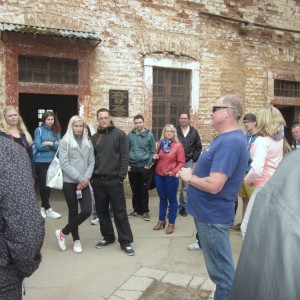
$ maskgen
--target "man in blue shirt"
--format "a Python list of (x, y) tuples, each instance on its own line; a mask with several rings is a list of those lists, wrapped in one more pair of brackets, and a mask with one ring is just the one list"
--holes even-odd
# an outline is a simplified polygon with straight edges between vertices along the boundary
[(234, 218), (234, 212), (235, 200), (237, 196), (246, 170), (247, 162), (247, 147), (243, 131), (239, 127), (239, 121), (243, 113), (243, 109), (240, 98), (235, 95), (226, 95), (218, 98), (213, 106), (211, 116), (211, 125), (220, 133), (201, 155), (196, 164), (193, 171), (189, 168), (185, 168), (178, 172), (178, 176), (183, 180), (189, 182), (188, 193), (187, 212), (193, 216), (201, 244), (207, 269), (211, 279), (216, 285), (214, 300), (229, 299), (230, 292), (234, 275), (234, 268), (228, 230), (232, 225)]

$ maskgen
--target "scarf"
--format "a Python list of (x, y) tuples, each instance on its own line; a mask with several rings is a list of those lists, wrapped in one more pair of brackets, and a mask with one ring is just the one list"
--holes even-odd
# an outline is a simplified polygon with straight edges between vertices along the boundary
[(163, 152), (168, 153), (171, 151), (171, 145), (174, 140), (174, 138), (172, 138), (172, 139), (168, 141), (165, 139), (162, 140), (160, 146)]

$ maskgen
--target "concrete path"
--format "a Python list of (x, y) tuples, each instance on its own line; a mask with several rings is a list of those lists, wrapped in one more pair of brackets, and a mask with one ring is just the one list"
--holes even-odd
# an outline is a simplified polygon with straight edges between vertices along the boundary
[[(39, 268), (31, 277), (26, 280), (26, 295), (23, 300), (55, 299), (74, 300), (128, 299), (133, 300), (138, 299), (154, 279), (182, 286), (199, 287), (210, 289), (214, 288), (208, 277), (201, 251), (187, 251), (187, 245), (195, 241), (195, 227), (191, 216), (185, 217), (177, 216), (175, 231), (172, 235), (166, 235), (164, 230), (153, 232), (152, 227), (156, 224), (158, 216), (158, 198), (154, 191), (150, 200), (150, 209), (151, 221), (147, 222), (140, 217), (129, 218), (134, 237), (134, 242), (132, 246), (136, 252), (135, 256), (129, 257), (121, 250), (117, 242), (109, 247), (97, 250), (95, 246), (102, 238), (100, 234), (99, 225), (90, 225), (90, 219), (84, 222), (79, 229), (83, 250), (82, 254), (75, 254), (72, 250), (72, 240), (69, 236), (67, 251), (63, 252), (59, 250), (56, 238), (54, 234), (55, 229), (62, 228), (67, 222), (67, 207), (61, 191), (53, 191), (51, 198), (51, 204), (54, 209), (63, 215), (61, 219), (46, 219), (46, 235), (42, 251), (43, 255), (43, 260)], [(242, 239), (239, 233), (231, 233), (231, 241), (235, 264), (241, 249)], [(131, 213), (131, 198), (127, 197), (127, 210)], [(240, 208), (237, 215), (240, 216)]]

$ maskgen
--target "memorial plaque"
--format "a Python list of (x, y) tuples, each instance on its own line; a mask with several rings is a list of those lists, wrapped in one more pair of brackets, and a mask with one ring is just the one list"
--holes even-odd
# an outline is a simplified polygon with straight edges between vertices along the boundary
[(109, 109), (111, 112), (112, 116), (121, 117), (128, 117), (128, 90), (109, 90)]

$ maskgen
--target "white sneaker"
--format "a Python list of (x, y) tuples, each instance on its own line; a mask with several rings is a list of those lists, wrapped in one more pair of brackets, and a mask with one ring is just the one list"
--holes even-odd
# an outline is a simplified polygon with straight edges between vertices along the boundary
[(82, 248), (80, 240), (75, 240), (77, 241), (74, 241), (73, 251), (76, 253), (82, 253)]
[(63, 234), (61, 229), (59, 229), (55, 231), (55, 234), (58, 240), (59, 246), (61, 250), (61, 251), (65, 251), (66, 249), (66, 242), (67, 236), (66, 236)]
[(91, 221), (91, 225), (97, 225), (99, 222), (99, 218), (95, 217), (97, 218), (93, 218)]
[(41, 207), (41, 214), (44, 219), (46, 219), (46, 215), (45, 208), (43, 207)]
[(196, 242), (187, 246), (187, 249), (191, 251), (201, 250), (199, 246), (198, 242)]
[(54, 209), (50, 208), (47, 210), (46, 211), (46, 216), (52, 218), (56, 219), (61, 218), (61, 215), (58, 213), (52, 210)]

